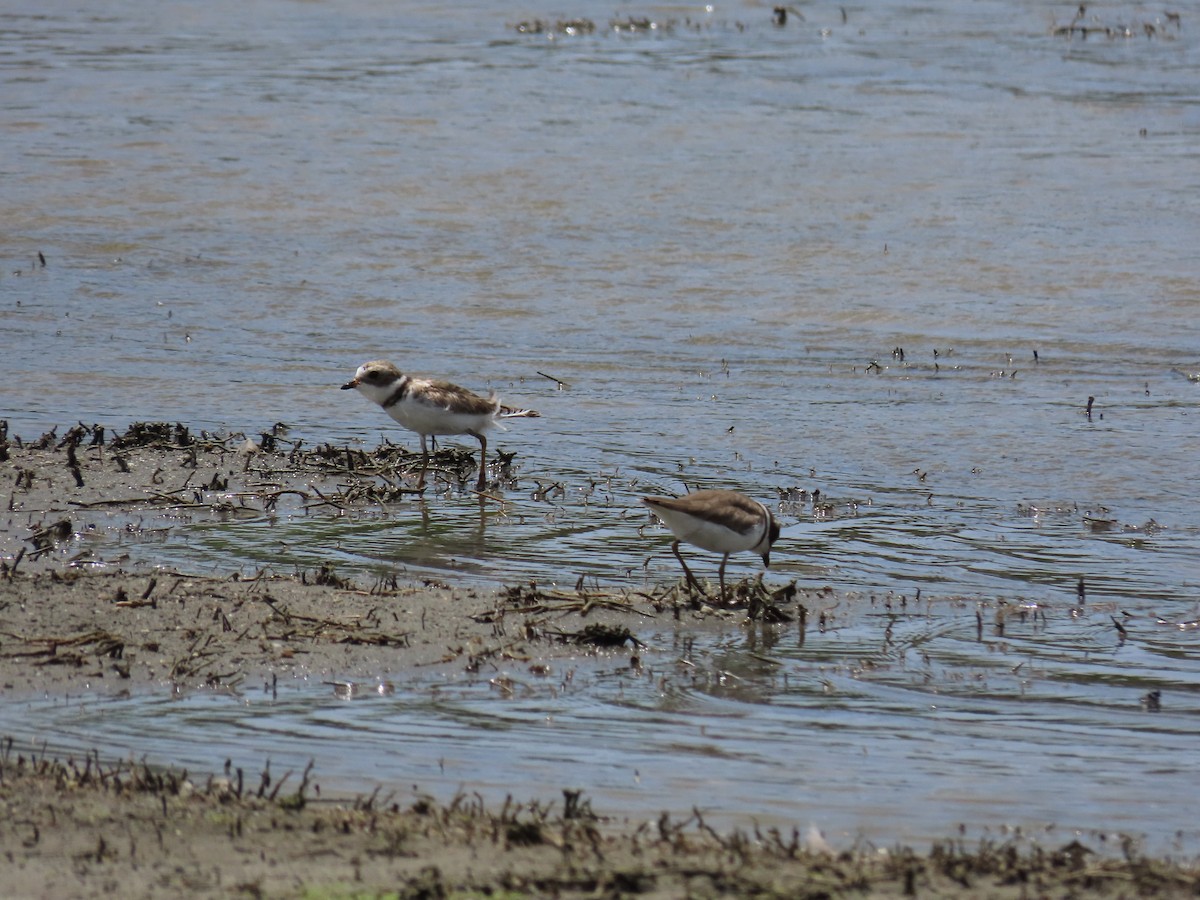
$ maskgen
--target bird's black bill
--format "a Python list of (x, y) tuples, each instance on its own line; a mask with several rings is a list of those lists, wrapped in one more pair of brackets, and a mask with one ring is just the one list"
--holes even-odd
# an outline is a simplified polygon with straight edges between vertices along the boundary
[(357, 387), (357, 382), (353, 380), (341, 386), (341, 390), (346, 390), (353, 389)]

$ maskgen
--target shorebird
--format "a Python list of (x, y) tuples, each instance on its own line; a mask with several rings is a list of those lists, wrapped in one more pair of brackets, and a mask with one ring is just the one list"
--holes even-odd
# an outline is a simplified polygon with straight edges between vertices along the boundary
[(476, 489), (481, 491), (485, 485), (487, 441), (484, 432), (491, 427), (505, 428), (500, 419), (540, 417), (537, 411), (504, 406), (494, 395), (484, 398), (460, 386), (444, 381), (417, 378), (403, 373), (392, 363), (378, 360), (365, 363), (358, 368), (353, 379), (341, 386), (342, 390), (355, 389), (382, 407), (392, 419), (420, 436), (423, 461), (417, 487), (423, 489), (429, 461), (427, 437), (439, 435), (469, 435), (478, 439), (481, 446), (480, 468)]
[(704, 592), (678, 550), (682, 540), (704, 549), (723, 554), (719, 572), (721, 595), (725, 594), (724, 573), (729, 554), (749, 550), (761, 555), (765, 566), (769, 566), (770, 548), (780, 535), (780, 526), (769, 509), (764, 504), (738, 492), (727, 490), (701, 490), (676, 498), (651, 496), (642, 498), (642, 502), (656, 514), (676, 537), (672, 549), (684, 570), (688, 583), (698, 591)]

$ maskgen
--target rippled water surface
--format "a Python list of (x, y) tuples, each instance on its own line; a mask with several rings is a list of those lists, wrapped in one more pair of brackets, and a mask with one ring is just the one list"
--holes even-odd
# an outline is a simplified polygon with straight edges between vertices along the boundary
[[(676, 577), (665, 539), (636, 507), (639, 494), (729, 485), (771, 501), (780, 489), (820, 490), (822, 503), (785, 504), (772, 578), (925, 600), (887, 628), (871, 605), (803, 647), (787, 634), (762, 653), (736, 628), (683, 650), (664, 632), (652, 673), (589, 660), (565, 688), (560, 673), (509, 696), (462, 676), (404, 686), (393, 695), (347, 705), (319, 686), (289, 688), (278, 697), (47, 701), (9, 710), (13, 727), (101, 742), (187, 759), (198, 734), (219, 754), (319, 757), (319, 770), (348, 786), (384, 781), (545, 787), (544, 773), (630, 800), (634, 809), (713, 807), (884, 835), (922, 811), (910, 834), (929, 834), (954, 821), (1060, 822), (1167, 836), (1185, 820), (1179, 787), (1196, 758), (1195, 612), (1200, 582), (1197, 439), (1200, 393), (1198, 20), (1154, 6), (1088, 5), (1090, 37), (1056, 35), (1078, 4), (893, 2), (808, 9), (776, 29), (767, 6), (619, 6), (602, 17), (588, 4), (211, 3), (17, 3), (0, 12), (1, 343), (6, 371), (0, 413), (23, 438), (82, 420), (119, 428), (143, 418), (254, 433), (282, 421), (304, 442), (413, 442), (360, 397), (336, 390), (362, 360), (379, 357), (541, 410), (492, 441), (517, 456), (520, 478), (502, 507), (451, 494), (340, 518), (291, 508), (281, 518), (175, 519), (154, 541), (99, 543), (98, 555), (209, 572), (336, 563), (345, 575), (574, 582), (582, 574), (613, 588)], [(998, 601), (1044, 606), (1046, 618), (994, 635)], [(561, 34), (553, 23), (586, 15), (594, 33)], [(1079, 577), (1089, 586), (1086, 613), (1071, 616)], [(610, 20), (653, 19), (654, 29), (612, 29)], [(1163, 712), (1146, 713), (1139, 700), (1161, 689)], [(983, 600), (989, 631), (977, 640), (975, 604)], [(345, 759), (345, 729), (361, 735), (361, 750)], [(99, 513), (78, 525), (119, 530)]]
[[(429, 791), (446, 800), (462, 789), (498, 803), (506, 796), (553, 798), (558, 789), (583, 789), (598, 809), (646, 820), (665, 810), (682, 819), (697, 805), (710, 823), (726, 826), (819, 827), (835, 842), (938, 839), (962, 824), (972, 836), (1018, 829), (1031, 838), (1054, 842), (1080, 830), (1091, 840), (1131, 832), (1155, 850), (1197, 850), (1192, 779), (1200, 713), (1198, 623), (1129, 618), (1132, 640), (1117, 637), (1108, 607), (1040, 618), (1031, 608), (1010, 607), (1000, 636), (991, 617), (980, 631), (972, 602), (901, 601), (896, 597), (814, 607), (825, 627), (746, 630), (733, 625), (684, 639), (656, 625), (638, 632), (648, 645), (635, 665), (621, 655), (565, 661), (541, 676), (514, 662), (476, 674), (447, 671), (374, 682), (285, 682), (232, 697), (207, 695), (22, 699), (10, 712), (32, 740), (50, 735), (61, 746), (167, 759), (205, 773), (224, 757), (246, 766), (246, 780), (255, 785), (266, 760), (275, 779), (314, 760), (323, 789), (364, 791), (381, 784), (401, 799)], [(1157, 689), (1164, 698), (1160, 712), (1146, 711), (1137, 698)]]

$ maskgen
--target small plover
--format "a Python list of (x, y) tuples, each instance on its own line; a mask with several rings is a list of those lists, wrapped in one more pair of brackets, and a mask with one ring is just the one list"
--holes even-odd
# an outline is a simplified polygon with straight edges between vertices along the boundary
[(540, 417), (539, 413), (530, 409), (519, 409), (502, 405), (494, 395), (485, 398), (457, 385), (444, 381), (417, 378), (400, 372), (396, 366), (386, 361), (371, 361), (359, 366), (353, 379), (342, 386), (342, 390), (355, 389), (384, 409), (392, 419), (420, 436), (423, 463), (417, 487), (423, 489), (429, 461), (427, 436), (446, 435), (469, 435), (478, 439), (481, 446), (480, 468), (476, 489), (481, 491), (485, 484), (487, 441), (484, 432), (491, 427), (505, 428), (500, 419)]
[(688, 583), (702, 592), (700, 586), (678, 550), (682, 540), (703, 549), (723, 554), (719, 574), (722, 598), (725, 593), (724, 572), (729, 555), (736, 552), (751, 551), (762, 556), (765, 566), (769, 567), (770, 548), (780, 535), (780, 525), (766, 505), (743, 494), (729, 490), (700, 490), (678, 498), (650, 496), (642, 498), (642, 502), (652, 510), (676, 537), (672, 549), (684, 570)]

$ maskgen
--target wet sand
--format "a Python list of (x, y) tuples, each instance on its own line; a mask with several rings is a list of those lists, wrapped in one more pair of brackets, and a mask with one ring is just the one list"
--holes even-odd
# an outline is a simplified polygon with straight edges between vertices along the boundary
[(794, 833), (717, 833), (699, 819), (649, 822), (638, 828), (615, 829), (583, 799), (568, 797), (485, 810), (469, 795), (443, 806), (423, 799), (403, 809), (378, 796), (331, 803), (315, 799), (301, 772), (281, 782), (267, 782), (255, 772), (193, 783), (180, 773), (150, 771), (93, 759), (64, 761), (7, 747), (0, 770), (0, 793), (5, 813), (0, 840), (6, 860), (4, 894), (8, 897), (206, 897), (383, 896), (407, 898), (474, 897), (866, 897), (1070, 897), (1195, 896), (1200, 880), (1197, 872), (1146, 858), (1099, 859), (1077, 842), (1052, 851), (1020, 851), (1004, 844), (966, 847), (950, 839), (922, 855), (902, 848), (828, 853)]
[[(486, 810), (470, 795), (444, 806), (430, 798), (400, 807), (383, 790), (370, 797), (321, 797), (319, 772), (262, 773), (233, 770), (205, 777), (93, 757), (69, 759), (50, 747), (27, 747), (6, 740), (0, 750), (1, 849), (6, 859), (5, 897), (175, 896), (686, 896), (1196, 896), (1200, 874), (1193, 866), (1145, 858), (1133, 850), (1115, 859), (1074, 843), (1053, 850), (1014, 844), (947, 841), (929, 850), (863, 848), (833, 853), (816, 834), (716, 832), (699, 817), (631, 824), (621, 810), (594, 809), (586, 796), (560, 794)], [(364, 453), (343, 448), (282, 449), (260, 434), (252, 450), (244, 437), (195, 437), (174, 426), (158, 426), (101, 442), (86, 428), (26, 444), (4, 435), (0, 463), (8, 510), (0, 534), (0, 684), (9, 699), (29, 693), (165, 689), (235, 690), (295, 677), (398, 678), (416, 666), (476, 667), (493, 658), (536, 668), (581, 650), (637, 657), (637, 633), (651, 615), (690, 630), (711, 627), (713, 616), (668, 585), (656, 592), (617, 594), (517, 586), (491, 592), (444, 585), (353, 584), (332, 571), (217, 578), (160, 570), (126, 571), (81, 548), (81, 530), (95, 513), (211, 509), (227, 504), (262, 510), (286, 496), (338, 506), (377, 502), (379, 493), (404, 489), (403, 471), (414, 460), (392, 447)], [(787, 614), (804, 596), (760, 594), (730, 616)], [(470, 478), (470, 460), (444, 456), (445, 479)]]

